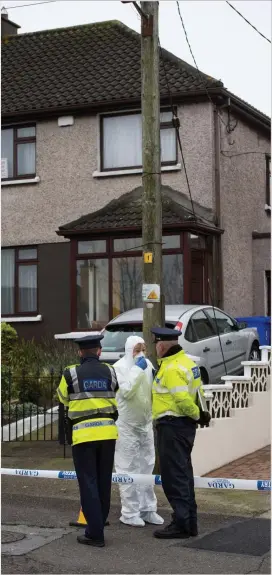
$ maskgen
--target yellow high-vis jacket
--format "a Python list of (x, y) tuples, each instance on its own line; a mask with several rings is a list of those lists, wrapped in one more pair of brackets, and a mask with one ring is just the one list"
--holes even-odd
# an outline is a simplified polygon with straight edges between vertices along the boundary
[(202, 386), (199, 368), (186, 354), (182, 349), (175, 354), (164, 358), (158, 359), (159, 369), (153, 382), (152, 395), (152, 411), (153, 419), (157, 420), (165, 416), (184, 417), (189, 417), (196, 421), (199, 419), (200, 413), (199, 408), (196, 402), (198, 388), (204, 396), (204, 392)]
[(65, 369), (57, 391), (60, 402), (68, 407), (68, 417), (72, 424), (72, 445), (84, 442), (112, 439), (117, 439), (118, 435), (118, 431), (115, 422), (118, 416), (117, 405), (115, 397), (118, 386), (116, 375), (114, 369), (110, 366), (99, 361), (96, 355), (85, 359), (81, 365), (76, 365), (70, 366)]

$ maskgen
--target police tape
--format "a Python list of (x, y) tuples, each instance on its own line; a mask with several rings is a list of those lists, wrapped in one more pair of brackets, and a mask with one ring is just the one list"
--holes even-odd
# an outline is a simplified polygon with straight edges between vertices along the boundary
[[(233, 489), (240, 490), (263, 491), (271, 491), (271, 480), (254, 480), (234, 479), (203, 477), (196, 476), (194, 479), (195, 484), (195, 488), (204, 489)], [(75, 471), (40, 470), (28, 469), (1, 468), (1, 475), (28, 477), (51, 479), (76, 480), (77, 478)], [(132, 475), (112, 473), (112, 484), (127, 484), (150, 485), (162, 485), (161, 476), (157, 475), (131, 474)]]

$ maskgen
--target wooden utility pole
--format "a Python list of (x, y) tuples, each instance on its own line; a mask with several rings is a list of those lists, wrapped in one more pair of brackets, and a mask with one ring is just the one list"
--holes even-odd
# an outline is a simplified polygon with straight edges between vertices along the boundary
[[(141, 6), (141, 19), (142, 23), (141, 36), (141, 54), (142, 88), (141, 94), (142, 116), (143, 193), (142, 202), (143, 274), (143, 293), (148, 294), (148, 287), (153, 284), (160, 287), (160, 301), (151, 301), (154, 289), (149, 289), (149, 294), (150, 301), (143, 301), (143, 333), (149, 356), (154, 363), (156, 356), (150, 328), (163, 325), (164, 303), (162, 289), (162, 214), (161, 187), (160, 120), (159, 62), (158, 21), (159, 2), (155, 1), (142, 1)], [(154, 290), (158, 294), (158, 287)]]

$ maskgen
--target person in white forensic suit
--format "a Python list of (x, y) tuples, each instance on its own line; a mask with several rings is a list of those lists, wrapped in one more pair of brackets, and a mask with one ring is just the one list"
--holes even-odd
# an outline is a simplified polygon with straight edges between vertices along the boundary
[[(120, 437), (116, 443), (115, 458), (115, 469), (118, 474), (143, 474), (152, 475), (155, 461), (154, 435), (152, 421), (152, 396), (153, 368), (152, 364), (145, 356), (146, 349), (144, 340), (137, 336), (129, 336), (125, 345), (125, 355), (114, 364), (119, 386), (116, 397), (119, 416), (117, 422)], [(144, 527), (146, 523), (160, 525), (165, 522), (157, 513), (157, 501), (153, 485), (148, 486), (129, 484), (119, 486), (122, 506), (120, 521), (125, 524), (137, 527)]]

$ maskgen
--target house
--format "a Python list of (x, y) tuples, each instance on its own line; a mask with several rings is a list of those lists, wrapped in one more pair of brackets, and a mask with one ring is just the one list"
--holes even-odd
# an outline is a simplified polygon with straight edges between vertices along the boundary
[[(110, 319), (124, 310), (141, 305), (141, 198), (142, 192), (140, 36), (119, 22), (115, 21), (17, 35), (17, 27), (4, 16), (5, 26), (2, 43), (2, 320), (12, 322), (20, 335), (28, 338), (86, 329), (99, 329)], [(270, 315), (270, 118), (227, 90), (221, 82), (204, 74), (162, 49), (160, 67), (164, 290), (166, 303), (214, 303), (235, 316)], [(184, 167), (171, 121), (172, 116), (167, 82), (170, 87), (173, 104), (181, 124), (180, 134), (192, 199), (189, 194)]]

